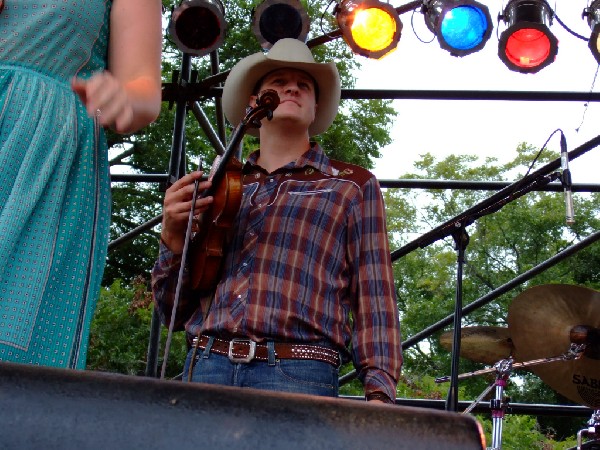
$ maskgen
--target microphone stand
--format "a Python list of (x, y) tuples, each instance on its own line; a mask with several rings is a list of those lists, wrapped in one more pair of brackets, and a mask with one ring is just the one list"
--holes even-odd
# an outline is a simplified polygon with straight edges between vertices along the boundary
[(411, 251), (418, 247), (422, 248), (451, 235), (456, 243), (457, 257), (457, 269), (455, 307), (453, 321), (454, 327), (452, 351), (451, 382), (446, 403), (446, 410), (456, 412), (458, 408), (458, 372), (460, 352), (460, 339), (462, 315), (462, 299), (463, 271), (465, 252), (469, 239), (466, 228), (478, 218), (497, 211), (507, 204), (529, 192), (560, 178), (560, 172), (555, 172), (545, 176), (546, 171), (553, 169), (555, 164), (551, 163), (501, 190), (486, 200), (470, 208), (466, 211), (425, 234), (418, 239), (392, 253), (392, 260), (396, 259), (402, 255)]
[(454, 222), (454, 226), (460, 230), (460, 235), (456, 230), (452, 235), (457, 245), (458, 261), (457, 281), (454, 320), (454, 328), (452, 352), (451, 381), (445, 410), (457, 412), (458, 408), (458, 369), (460, 353), (460, 344), (462, 313), (462, 267), (464, 263), (464, 252), (469, 240), (464, 228), (479, 218), (497, 211), (507, 204), (524, 195), (561, 177), (561, 172), (556, 172), (543, 176), (539, 170), (510, 186), (509, 186), (480, 204), (479, 208), (469, 209), (462, 220)]
[[(446, 411), (458, 411), (458, 370), (460, 351), (460, 327), (462, 319), (462, 280), (465, 250), (469, 238), (464, 229), (478, 218), (500, 210), (505, 205), (529, 192), (560, 178), (562, 173), (556, 172), (546, 175), (550, 171), (560, 168), (562, 158), (558, 158), (518, 181), (506, 187), (487, 199), (479, 203), (408, 244), (392, 252), (390, 257), (393, 261), (418, 248), (423, 248), (448, 236), (453, 236), (456, 244), (458, 265), (457, 271), (455, 309), (453, 319), (454, 329), (452, 351), (452, 366), (451, 383), (446, 404)], [(581, 155), (600, 143), (600, 135), (567, 154), (572, 159)]]
[[(526, 176), (520, 181), (510, 184), (489, 198), (444, 223), (433, 230), (410, 242), (402, 247), (391, 252), (391, 258), (392, 262), (418, 248), (424, 248), (440, 239), (452, 234), (455, 228), (465, 227), (473, 222), (473, 215), (488, 208), (495, 203), (501, 201), (505, 203), (498, 204), (496, 208), (487, 212), (490, 213), (501, 208), (506, 203), (536, 188), (536, 184), (532, 185), (527, 191), (517, 191), (521, 186), (538, 179), (551, 171), (561, 167), (561, 159), (559, 158), (548, 163), (536, 171)], [(572, 160), (586, 153), (600, 144), (600, 134), (568, 153), (568, 158)], [(357, 377), (357, 370), (352, 370), (339, 378), (340, 385), (344, 384)], [(550, 181), (543, 181), (543, 185), (559, 178), (561, 174), (554, 173)], [(423, 336), (418, 335), (410, 338), (415, 342)], [(411, 345), (406, 345), (407, 340), (402, 346), (407, 348)], [(460, 347), (456, 347), (453, 352), (457, 353)], [(510, 200), (505, 199), (510, 194)], [(591, 238), (591, 243), (596, 240)], [(463, 224), (458, 226), (455, 224)], [(503, 288), (507, 288), (506, 284)]]
[(469, 242), (469, 236), (465, 229), (465, 223), (456, 223), (456, 229), (452, 234), (455, 243), (455, 247), (457, 254), (457, 269), (455, 299), (453, 341), (451, 367), (452, 381), (449, 388), (445, 407), (447, 411), (458, 411), (458, 379), (453, 375), (458, 375), (459, 362), (459, 358), (454, 356), (459, 354), (461, 339), (461, 329), (460, 325), (462, 318), (462, 282), (466, 248)]

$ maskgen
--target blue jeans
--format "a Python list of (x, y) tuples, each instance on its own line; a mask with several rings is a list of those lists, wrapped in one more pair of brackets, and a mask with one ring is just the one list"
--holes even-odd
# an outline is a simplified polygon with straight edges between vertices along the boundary
[(226, 356), (199, 349), (196, 353), (191, 378), (188, 380), (189, 370), (193, 349), (189, 352), (184, 366), (183, 381), (251, 388), (274, 391), (297, 393), (333, 397), (338, 397), (338, 369), (330, 364), (322, 361), (293, 359), (276, 359), (272, 347), (269, 351), (269, 361), (252, 360), (248, 363), (234, 363)]

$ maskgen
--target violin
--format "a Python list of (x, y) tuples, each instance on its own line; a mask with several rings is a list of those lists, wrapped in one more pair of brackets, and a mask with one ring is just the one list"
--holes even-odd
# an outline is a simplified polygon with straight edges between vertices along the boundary
[(210, 207), (196, 220), (197, 231), (190, 243), (189, 250), (190, 286), (195, 290), (211, 290), (216, 286), (220, 272), (230, 229), (239, 210), (243, 193), (242, 164), (238, 159), (232, 156), (244, 135), (249, 128), (260, 128), (260, 121), (266, 116), (270, 121), (274, 110), (279, 104), (278, 94), (273, 90), (265, 90), (258, 95), (255, 108), (248, 108), (246, 115), (235, 130), (228, 147), (222, 155), (215, 160), (209, 178), (212, 182), (211, 186), (202, 193), (200, 198), (213, 195), (213, 201)]

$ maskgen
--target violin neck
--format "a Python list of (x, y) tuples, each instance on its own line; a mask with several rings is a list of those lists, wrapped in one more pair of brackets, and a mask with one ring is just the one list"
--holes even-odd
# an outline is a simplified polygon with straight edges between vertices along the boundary
[(214, 195), (216, 188), (220, 183), (227, 170), (227, 165), (232, 156), (234, 155), (248, 127), (245, 124), (241, 123), (235, 130), (227, 147), (223, 155), (219, 155), (215, 158), (209, 176), (209, 178), (212, 182), (211, 186), (202, 193), (200, 197), (201, 198)]

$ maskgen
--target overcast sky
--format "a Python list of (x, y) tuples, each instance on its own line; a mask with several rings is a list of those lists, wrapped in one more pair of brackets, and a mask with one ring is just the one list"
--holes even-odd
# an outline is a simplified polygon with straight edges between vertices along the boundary
[[(579, 146), (600, 134), (600, 102), (590, 102), (587, 110), (583, 102), (455, 101), (451, 100), (396, 100), (393, 104), (399, 113), (391, 134), (394, 142), (382, 150), (383, 157), (376, 162), (375, 174), (381, 179), (392, 179), (412, 170), (412, 164), (422, 154), (430, 152), (442, 158), (450, 154), (474, 154), (482, 157), (495, 156), (503, 163), (516, 157), (516, 148), (522, 141), (541, 148), (553, 131), (560, 127), (565, 134), (569, 151)], [(483, 1), (489, 7), (494, 26), (492, 36), (483, 49), (476, 53), (458, 58), (441, 49), (437, 41), (422, 43), (433, 39), (420, 13), (407, 13), (400, 16), (404, 26), (400, 42), (396, 51), (380, 60), (372, 60), (359, 56), (363, 69), (358, 75), (357, 89), (445, 90), (597, 92), (600, 88), (600, 79), (593, 85), (598, 66), (585, 41), (570, 34), (554, 19), (551, 30), (559, 40), (558, 56), (553, 63), (535, 74), (523, 74), (511, 71), (498, 58), (498, 36), (506, 27), (504, 23), (498, 24), (497, 17), (507, 2)], [(582, 19), (582, 13), (587, 4), (586, 0), (559, 0), (550, 3), (560, 20), (573, 31), (586, 37), (591, 35), (587, 20)], [(597, 172), (600, 165), (600, 148), (596, 147), (570, 163), (573, 182), (599, 183)], [(559, 133), (548, 143), (548, 151), (559, 158)]]

